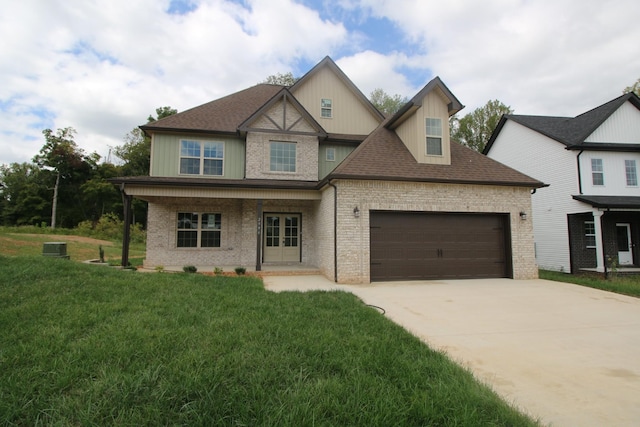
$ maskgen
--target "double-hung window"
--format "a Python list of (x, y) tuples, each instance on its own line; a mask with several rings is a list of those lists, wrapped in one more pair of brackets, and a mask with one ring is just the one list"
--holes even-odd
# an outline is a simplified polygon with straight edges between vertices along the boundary
[(321, 117), (326, 118), (332, 118), (332, 100), (330, 99), (323, 99), (325, 98), (321, 99)]
[(329, 148), (326, 148), (326, 161), (335, 161), (335, 148), (331, 147), (327, 147)]
[(634, 160), (625, 160), (625, 166), (626, 182), (627, 186), (637, 186), (638, 184), (637, 174), (636, 161)]
[(177, 222), (177, 247), (221, 247), (221, 213), (178, 213)]
[(275, 172), (296, 172), (296, 142), (287, 142), (271, 141), (270, 146), (270, 171)]
[(224, 142), (208, 142), (189, 140), (182, 140), (180, 148), (180, 174), (197, 175), (222, 176), (224, 163)]
[(584, 228), (585, 244), (586, 248), (596, 248), (596, 243), (595, 226), (594, 221), (584, 221)]
[(426, 155), (442, 156), (442, 137), (443, 133), (442, 128), (442, 120), (439, 118), (426, 118)]
[(604, 180), (603, 159), (591, 159), (592, 180), (593, 186), (604, 186)]

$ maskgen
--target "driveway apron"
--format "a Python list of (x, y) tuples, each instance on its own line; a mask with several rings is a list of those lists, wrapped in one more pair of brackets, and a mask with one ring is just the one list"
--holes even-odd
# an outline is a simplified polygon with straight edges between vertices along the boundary
[(384, 308), (388, 317), (427, 343), (430, 347), (444, 351), (449, 357), (473, 372), (476, 377), (489, 385), (506, 400), (546, 424), (557, 426), (640, 426), (640, 299), (569, 284), (540, 280), (481, 279), (477, 280), (389, 282), (366, 285), (338, 285), (320, 276), (299, 276), (281, 277), (271, 276), (264, 278), (266, 288), (275, 291), (298, 290), (341, 290), (354, 293), (366, 303)]

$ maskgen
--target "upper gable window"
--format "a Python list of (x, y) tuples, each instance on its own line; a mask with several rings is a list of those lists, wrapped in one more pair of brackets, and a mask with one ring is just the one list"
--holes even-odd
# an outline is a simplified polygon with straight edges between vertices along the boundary
[(270, 171), (275, 172), (296, 172), (296, 142), (284, 142), (272, 141), (270, 144)]
[(591, 159), (592, 178), (592, 182), (594, 186), (603, 186), (604, 184), (603, 159)]
[(440, 156), (443, 154), (442, 145), (442, 137), (443, 133), (442, 128), (442, 120), (439, 118), (426, 118), (426, 154), (429, 155)]
[(321, 101), (321, 117), (326, 118), (332, 118), (332, 100), (330, 99), (324, 99), (324, 97)]
[(180, 150), (180, 174), (198, 175), (223, 176), (224, 151), (224, 142), (206, 142), (190, 140), (182, 140)]
[(331, 147), (327, 147), (329, 148), (326, 148), (326, 161), (335, 161), (335, 148)]
[(625, 166), (626, 182), (627, 186), (637, 186), (638, 184), (637, 175), (636, 160), (625, 160)]

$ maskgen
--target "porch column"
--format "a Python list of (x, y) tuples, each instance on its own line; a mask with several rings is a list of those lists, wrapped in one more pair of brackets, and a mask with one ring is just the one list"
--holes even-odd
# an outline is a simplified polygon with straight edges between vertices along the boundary
[(596, 271), (604, 273), (605, 271), (605, 267), (604, 250), (602, 232), (602, 226), (601, 222), (604, 211), (593, 211), (594, 224), (596, 245), (596, 261), (597, 259)]
[(257, 232), (256, 255), (256, 271), (261, 271), (261, 260), (262, 238), (262, 225), (263, 207), (263, 203), (262, 199), (257, 199)]
[(122, 267), (128, 267), (129, 263), (130, 230), (131, 223), (132, 209), (132, 196), (126, 194), (124, 188), (124, 184), (121, 187), (121, 192), (123, 200), (124, 217), (123, 224), (123, 231), (122, 252), (121, 263)]

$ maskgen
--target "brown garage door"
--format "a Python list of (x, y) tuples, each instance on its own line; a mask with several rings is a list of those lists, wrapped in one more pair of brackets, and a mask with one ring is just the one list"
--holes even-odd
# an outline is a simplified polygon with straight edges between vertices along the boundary
[(406, 212), (371, 212), (370, 219), (370, 272), (372, 281), (430, 279), (494, 278), (511, 276), (510, 253), (510, 237), (508, 229), (508, 216), (500, 214), (459, 214), (455, 213), (441, 214)]

